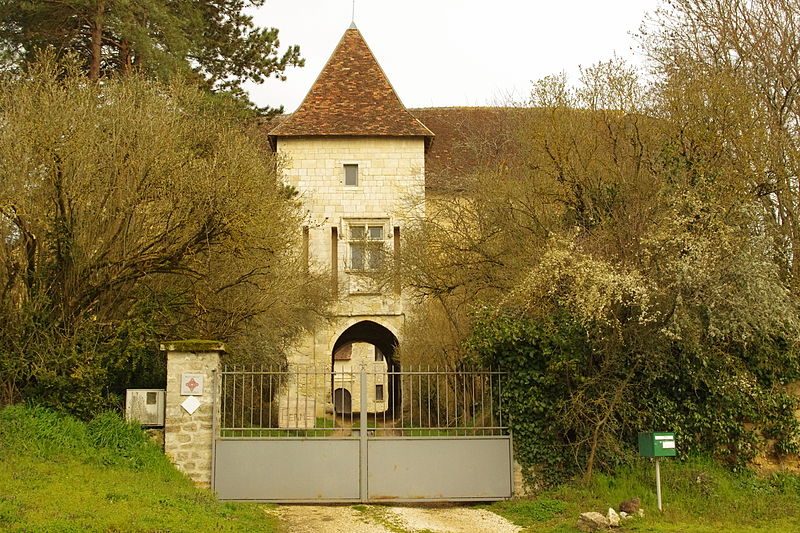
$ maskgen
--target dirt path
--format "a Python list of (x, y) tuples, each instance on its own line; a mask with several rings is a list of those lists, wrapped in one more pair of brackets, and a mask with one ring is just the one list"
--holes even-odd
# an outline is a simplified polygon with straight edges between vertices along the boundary
[(282, 531), (289, 533), (411, 533), (417, 532), (450, 533), (516, 533), (522, 530), (505, 519), (487, 510), (466, 506), (432, 505), (398, 506), (349, 505), (318, 506), (314, 505), (285, 505), (267, 511), (279, 518), (282, 524)]

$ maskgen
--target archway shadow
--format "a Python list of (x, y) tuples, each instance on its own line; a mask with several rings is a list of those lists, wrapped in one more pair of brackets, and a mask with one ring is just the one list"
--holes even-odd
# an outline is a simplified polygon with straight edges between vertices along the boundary
[[(342, 348), (349, 344), (359, 342), (372, 344), (383, 356), (387, 364), (388, 375), (386, 396), (387, 402), (386, 416), (394, 416), (394, 410), (401, 405), (401, 391), (399, 370), (400, 366), (394, 355), (398, 344), (397, 338), (388, 328), (370, 320), (364, 320), (354, 324), (343, 331), (335, 343), (331, 353), (331, 368), (335, 369), (335, 354)], [(333, 381), (331, 392), (333, 397), (335, 391)]]

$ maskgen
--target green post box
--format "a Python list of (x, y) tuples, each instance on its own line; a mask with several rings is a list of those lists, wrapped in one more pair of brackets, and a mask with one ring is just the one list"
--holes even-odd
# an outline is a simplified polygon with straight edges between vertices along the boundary
[(639, 454), (644, 457), (672, 457), (676, 456), (676, 442), (674, 433), (660, 432), (643, 432), (638, 435)]
[(659, 511), (662, 511), (661, 483), (660, 476), (660, 457), (676, 457), (676, 445), (675, 434), (672, 432), (642, 432), (638, 434), (638, 443), (640, 455), (644, 457), (655, 457), (656, 476), (657, 502)]

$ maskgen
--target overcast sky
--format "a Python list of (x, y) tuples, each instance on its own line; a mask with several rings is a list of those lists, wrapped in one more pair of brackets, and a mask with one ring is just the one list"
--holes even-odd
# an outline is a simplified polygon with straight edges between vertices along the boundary
[[(523, 99), (529, 93), (531, 82), (546, 75), (564, 71), (574, 80), (580, 65), (588, 66), (616, 55), (638, 63), (642, 61), (632, 34), (638, 30), (646, 13), (654, 10), (661, 2), (655, 0), (355, 0), (355, 22), (406, 107), (497, 105)], [(282, 45), (298, 44), (306, 61), (305, 68), (287, 70), (287, 81), (272, 80), (259, 86), (247, 86), (252, 98), (258, 105), (283, 106), (287, 112), (293, 111), (303, 99), (351, 21), (352, 0), (268, 0), (263, 7), (254, 11), (256, 25), (278, 28)]]

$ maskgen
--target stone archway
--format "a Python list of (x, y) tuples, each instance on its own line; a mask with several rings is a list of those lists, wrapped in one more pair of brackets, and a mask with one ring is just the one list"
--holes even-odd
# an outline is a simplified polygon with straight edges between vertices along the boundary
[(386, 327), (370, 320), (363, 320), (352, 325), (343, 331), (335, 343), (332, 352), (336, 353), (337, 349), (348, 343), (357, 342), (364, 342), (375, 345), (383, 354), (386, 357), (390, 372), (399, 370), (399, 365), (394, 357), (398, 341), (395, 335)]
[[(399, 375), (395, 374), (400, 368), (395, 356), (398, 341), (396, 336), (386, 327), (371, 320), (362, 320), (345, 329), (340, 335), (334, 344), (331, 354), (331, 367), (334, 373), (342, 370), (342, 363), (350, 360), (352, 355), (358, 352), (364, 353), (361, 349), (364, 344), (374, 346), (374, 361), (377, 365), (381, 361), (385, 361), (386, 377), (386, 383), (373, 385), (375, 397), (369, 400), (373, 402), (379, 399), (385, 403), (384, 411), (391, 416), (396, 407), (398, 411), (401, 404), (401, 388), (399, 384)], [(331, 392), (336, 412), (344, 414), (344, 411), (336, 409), (336, 392), (343, 390), (332, 381), (331, 386)], [(357, 401), (353, 399), (353, 409), (357, 408)], [(351, 371), (358, 371), (358, 368), (352, 368)], [(345, 394), (339, 392), (340, 397)]]

